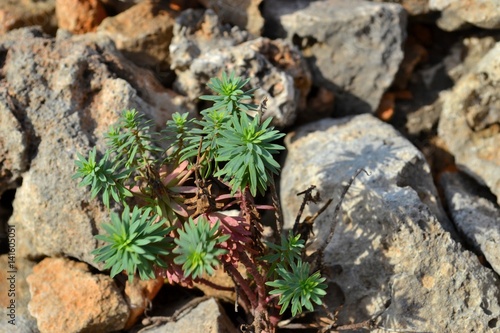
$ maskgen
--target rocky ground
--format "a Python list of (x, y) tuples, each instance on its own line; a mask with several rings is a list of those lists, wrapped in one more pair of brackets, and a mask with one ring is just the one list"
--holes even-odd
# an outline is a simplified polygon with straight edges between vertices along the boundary
[[(204, 106), (196, 99), (206, 91), (207, 79), (227, 70), (249, 78), (258, 100), (268, 99), (266, 116), (274, 116), (273, 124), (286, 132), (280, 188), (286, 228), (291, 228), (302, 199), (296, 195), (314, 183), (325, 200), (307, 208), (303, 215), (312, 215), (331, 197), (334, 202), (314, 223), (317, 246), (327, 246), (323, 272), (328, 279), (327, 305), (338, 310), (339, 325), (367, 323), (350, 332), (483, 332), (500, 327), (500, 129), (500, 9), (499, 1), (421, 0), (378, 1), (306, 0), (193, 0), (157, 1), (125, 0), (23, 0), (17, 2), (2, 0), (0, 4), (0, 235), (0, 280), (14, 280), (15, 297), (9, 294), (12, 284), (0, 284), (0, 332), (45, 332), (236, 332), (245, 315), (234, 312), (234, 295), (164, 286), (161, 280), (130, 283), (101, 274), (90, 253), (98, 245), (93, 237), (108, 218), (107, 210), (72, 179), (76, 152), (86, 153), (93, 145), (104, 150), (103, 135), (124, 109), (138, 108), (162, 127), (174, 111), (196, 113)], [(360, 168), (366, 170), (355, 179), (335, 216), (334, 209), (348, 180)], [(12, 299), (15, 303), (15, 327), (8, 321)], [(150, 314), (167, 320), (145, 318), (143, 312), (154, 299)], [(15, 239), (15, 257), (8, 255), (8, 240)], [(336, 231), (331, 239), (324, 237), (334, 225)]]

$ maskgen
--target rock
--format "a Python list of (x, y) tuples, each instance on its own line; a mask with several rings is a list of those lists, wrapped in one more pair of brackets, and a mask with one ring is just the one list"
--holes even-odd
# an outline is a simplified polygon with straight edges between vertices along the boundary
[(486, 259), (491, 265), (497, 274), (500, 272), (500, 254), (497, 249), (500, 243), (500, 209), (494, 205), (491, 201), (480, 195), (480, 191), (477, 185), (470, 179), (462, 175), (455, 173), (446, 173), (441, 176), (441, 181), (448, 206), (452, 216), (452, 220), (459, 231), (476, 251), (483, 254)]
[[(315, 184), (324, 201), (305, 209), (303, 216), (311, 215), (324, 205), (326, 199), (333, 198), (333, 202), (314, 223), (314, 234), (317, 238), (313, 246), (317, 249), (327, 242), (322, 264), (324, 275), (328, 278), (329, 288), (325, 301), (333, 310), (340, 304), (339, 324), (357, 323), (374, 318), (380, 331), (482, 332), (497, 325), (500, 308), (497, 300), (500, 284), (498, 277), (480, 264), (474, 254), (462, 248), (451, 224), (443, 212), (427, 165), (422, 154), (390, 126), (369, 115), (337, 119), (327, 119), (300, 127), (286, 138), (288, 153), (283, 169), (280, 187), (286, 228), (291, 228), (302, 199), (295, 194)], [(349, 189), (340, 207), (340, 215), (335, 218), (334, 211), (344, 185), (359, 168), (364, 168), (368, 174), (361, 173)], [(333, 227), (335, 232), (329, 241), (328, 236)]]
[(91, 274), (88, 265), (61, 258), (47, 258), (34, 267), (33, 274), (27, 278), (32, 298), (28, 306), (30, 313), (37, 319), (38, 327), (41, 333), (48, 332), (109, 332), (123, 329), (129, 315), (129, 309), (118, 288), (109, 276)]
[(109, 36), (115, 43), (118, 49), (128, 58), (141, 66), (151, 68), (157, 71), (164, 71), (169, 68), (169, 45), (172, 39), (173, 33), (173, 28), (176, 15), (174, 11), (170, 10), (168, 4), (152, 1), (144, 1), (115, 16), (104, 19), (98, 28), (97, 31)]
[(5, 33), (11, 30), (23, 27), (35, 25), (41, 26), (44, 31), (48, 33), (53, 33), (57, 28), (57, 24), (55, 16), (55, 0), (37, 1), (39, 0), (20, 0), (16, 1), (6, 0), (0, 0), (0, 35)]
[[(91, 200), (89, 189), (77, 187), (78, 181), (71, 179), (76, 170), (75, 161), (77, 152), (85, 155), (96, 144), (101, 154), (105, 147), (104, 136), (110, 125), (116, 122), (122, 110), (136, 108), (163, 126), (167, 118), (178, 109), (172, 102), (171, 93), (160, 85), (151, 72), (137, 67), (120, 55), (109, 38), (93, 34), (69, 37), (59, 36), (55, 39), (42, 34), (40, 30), (25, 28), (8, 33), (0, 38), (0, 48), (8, 51), (3, 65), (0, 89), (0, 96), (9, 96), (10, 103), (2, 99), (0, 105), (8, 105), (9, 111), (19, 122), (26, 140), (28, 171), (22, 172), (22, 185), (17, 189), (13, 205), (13, 214), (9, 220), (10, 225), (16, 225), (24, 238), (31, 241), (20, 243), (18, 249), (20, 257), (57, 256), (69, 256), (99, 267), (90, 253), (98, 245), (93, 236), (101, 230), (101, 223), (109, 221), (109, 212), (99, 200)], [(9, 128), (0, 130), (7, 134)], [(16, 126), (11, 129), (15, 135)], [(2, 122), (0, 127), (8, 126)]]
[(336, 113), (340, 115), (355, 114), (376, 111), (382, 95), (391, 84), (403, 58), (402, 48), (406, 33), (406, 17), (404, 9), (398, 4), (375, 3), (364, 1), (351, 1), (333, 0), (312, 2), (307, 0), (297, 1), (280, 0), (265, 2), (263, 10), (266, 22), (266, 31), (270, 36), (283, 38), (294, 43), (301, 51), (312, 71), (314, 85), (325, 87), (335, 92), (336, 104)]
[(260, 12), (259, 7), (264, 0), (245, 0), (241, 1), (221, 0), (199, 0), (204, 6), (213, 10), (223, 22), (230, 23), (237, 26), (241, 29), (245, 30), (256, 36), (260, 36), (264, 25), (264, 20)]
[(408, 13), (410, 15), (414, 16), (426, 14), (429, 12), (429, 0), (373, 0), (371, 1), (378, 2), (384, 2), (397, 3), (403, 6), (403, 7)]
[(292, 125), (295, 120), (298, 112), (306, 108), (306, 98), (311, 85), (311, 79), (305, 63), (297, 50), (290, 44), (280, 40), (273, 41), (266, 38), (259, 38), (247, 41), (248, 35), (236, 28), (230, 30), (226, 27), (220, 25), (214, 12), (210, 10), (204, 12), (187, 10), (179, 17), (174, 28), (174, 37), (170, 46), (171, 62), (177, 76), (175, 83), (176, 89), (183, 94), (187, 95), (190, 100), (196, 101), (200, 95), (211, 93), (206, 86), (210, 77), (220, 76), (222, 71), (230, 72), (234, 70), (237, 75), (250, 78), (250, 82), (245, 89), (258, 88), (254, 93), (256, 105), (267, 98), (267, 111), (264, 116), (274, 116), (273, 124), (280, 127)]
[(472, 71), (465, 75), (457, 82), (452, 91), (444, 96), (443, 107), (438, 128), (439, 136), (443, 138), (449, 150), (455, 157), (458, 168), (473, 177), (480, 183), (486, 185), (497, 196), (497, 200), (500, 204), (500, 155), (497, 150), (500, 145), (500, 101), (497, 96), (497, 91), (500, 84), (500, 74), (497, 69), (500, 64), (500, 46), (498, 42), (494, 48), (485, 55)]
[[(0, 267), (3, 267), (0, 271), (0, 278), (2, 282), (0, 285), (0, 308), (1, 306), (0, 314), (3, 318), (0, 322), (0, 332), (11, 332), (38, 333), (37, 323), (35, 318), (28, 312), (28, 304), (31, 298), (28, 284), (26, 281), (27, 276), (31, 274), (34, 264), (33, 262), (16, 256), (9, 259), (8, 254), (0, 255)], [(15, 320), (12, 322), (16, 324), (8, 323), (13, 319), (7, 315), (11, 314), (9, 307), (12, 299), (14, 303)], [(16, 233), (13, 238), (19, 243), (22, 236)], [(11, 282), (14, 282), (15, 286), (11, 290)]]
[(9, 95), (4, 90), (0, 96), (0, 125), (0, 151), (0, 198), (6, 190), (18, 187), (22, 177), (22, 173), (27, 170), (28, 166), (27, 155), (27, 138), (22, 128), (21, 124), (10, 110), (13, 109), (12, 101)]
[(482, 58), (493, 48), (496, 43), (495, 38), (488, 36), (486, 37), (471, 37), (465, 38), (453, 45), (449, 54), (443, 60), (447, 75), (455, 82), (456, 82), (464, 75), (471, 71)]
[(133, 282), (126, 281), (124, 293), (125, 293), (125, 299), (130, 309), (130, 314), (124, 329), (130, 329), (137, 321), (144, 311), (150, 307), (152, 301), (164, 284), (164, 278), (158, 278), (156, 279), (146, 280), (134, 279)]
[(153, 328), (146, 328), (140, 331), (142, 332), (147, 333), (174, 333), (181, 332), (204, 333), (235, 333), (240, 332), (234, 326), (219, 303), (213, 298), (206, 299), (202, 298), (199, 303), (187, 308), (178, 315), (175, 320), (170, 321)]
[(86, 1), (76, 0), (56, 0), (56, 15), (59, 28), (64, 29), (76, 34), (80, 34), (95, 31), (98, 26), (107, 15), (105, 10), (101, 3), (97, 0), (90, 0)]
[(458, 0), (429, 0), (429, 8), (432, 10), (442, 11), (441, 15), (446, 19), (438, 21), (438, 26), (442, 29), (448, 31), (456, 30), (462, 28), (467, 23), (486, 29), (496, 29), (500, 28), (500, 13), (498, 9), (500, 5), (500, 0), (493, 0), (489, 1), (477, 0), (464, 1)]

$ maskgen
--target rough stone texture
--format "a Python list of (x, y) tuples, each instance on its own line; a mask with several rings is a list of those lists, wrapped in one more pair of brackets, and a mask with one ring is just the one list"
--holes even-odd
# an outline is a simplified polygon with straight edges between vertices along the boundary
[(263, 37), (248, 41), (248, 34), (236, 28), (230, 29), (220, 25), (217, 17), (213, 11), (197, 11), (187, 10), (177, 20), (174, 29), (174, 37), (170, 46), (171, 62), (177, 76), (175, 87), (182, 93), (187, 95), (190, 100), (196, 101), (200, 95), (212, 93), (205, 87), (209, 77), (220, 76), (221, 72), (234, 70), (236, 74), (251, 79), (246, 89), (258, 87), (255, 93), (255, 103), (258, 104), (267, 97), (267, 111), (264, 116), (274, 116), (273, 124), (279, 126), (287, 126), (293, 124), (297, 116), (297, 111), (306, 109), (306, 98), (311, 85), (311, 78), (306, 65), (299, 53), (292, 45), (281, 40), (273, 41)]
[(32, 298), (28, 306), (30, 313), (36, 318), (40, 332), (59, 332), (76, 333), (109, 332), (123, 329), (129, 315), (129, 309), (118, 288), (109, 276), (90, 274), (87, 264), (74, 262), (70, 260), (61, 258), (46, 258), (33, 268), (33, 274), (27, 278)]
[[(500, 309), (498, 302), (500, 281), (490, 270), (480, 265), (475, 255), (461, 247), (450, 223), (441, 209), (428, 167), (422, 154), (390, 126), (367, 114), (351, 118), (327, 119), (301, 127), (286, 138), (288, 153), (283, 169), (280, 187), (286, 227), (291, 228), (302, 199), (295, 194), (315, 184), (323, 201), (306, 209), (303, 216), (312, 215), (331, 197), (334, 201), (315, 222), (316, 249), (327, 239), (332, 226), (335, 233), (326, 247), (323, 264), (329, 283), (327, 303), (334, 307), (343, 304), (339, 314), (339, 323), (345, 324), (363, 321), (377, 316), (377, 324), (387, 330), (429, 332), (482, 332), (497, 325)], [(361, 173), (351, 186), (340, 208), (340, 215), (334, 220), (334, 210), (345, 184), (358, 168), (364, 168), (369, 174)]]
[(336, 93), (336, 113), (344, 115), (376, 111), (382, 95), (392, 82), (403, 57), (402, 47), (406, 32), (406, 17), (404, 9), (399, 4), (376, 3), (364, 1), (354, 1), (332, 0), (311, 2), (306, 0), (302, 1), (279, 0), (265, 2), (263, 11), (266, 22), (266, 31), (270, 36), (285, 38), (299, 47), (311, 68), (315, 85), (326, 87)]
[(18, 187), (20, 182), (22, 173), (27, 170), (28, 166), (27, 155), (27, 139), (23, 130), (21, 124), (10, 110), (12, 107), (12, 102), (6, 93), (2, 90), (0, 97), (0, 124), (3, 124), (0, 127), (0, 198), (6, 190)]
[(492, 192), (497, 196), (497, 200), (500, 204), (500, 155), (497, 150), (500, 145), (500, 100), (497, 93), (500, 86), (500, 73), (498, 69), (500, 65), (500, 44), (497, 43), (493, 49), (486, 54), (472, 71), (465, 75), (457, 82), (452, 91), (444, 96), (443, 107), (438, 128), (438, 132), (445, 142), (449, 150), (455, 157), (458, 168), (473, 177), (479, 182), (489, 187)]
[[(35, 318), (28, 312), (28, 303), (31, 298), (28, 284), (25, 279), (32, 271), (34, 263), (16, 256), (13, 260), (9, 260), (8, 255), (0, 255), (0, 278), (2, 282), (0, 285), (0, 315), (2, 319), (0, 322), (0, 332), (38, 333), (37, 323)], [(12, 298), (15, 302), (15, 326), (7, 322), (12, 319), (7, 316), (10, 312), (7, 308)], [(7, 279), (14, 275), (15, 289), (15, 295), (9, 296), (10, 280)], [(17, 234), (14, 239), (19, 239), (21, 235)], [(10, 266), (12, 261), (16, 261), (13, 265), (14, 269)]]
[(498, 274), (500, 271), (500, 253), (498, 249), (500, 242), (500, 209), (487, 199), (479, 195), (479, 190), (477, 184), (462, 175), (455, 173), (446, 173), (441, 176), (441, 182), (443, 186), (446, 199), (454, 223), (458, 230), (475, 250), (484, 255), (486, 259)]
[[(70, 256), (94, 265), (91, 253), (97, 244), (93, 236), (99, 232), (101, 223), (109, 221), (109, 213), (98, 200), (90, 200), (89, 189), (77, 187), (78, 182), (70, 177), (77, 171), (74, 163), (77, 151), (85, 155), (95, 144), (102, 153), (104, 149), (104, 134), (124, 109), (135, 108), (145, 113), (159, 124), (163, 125), (168, 116), (179, 109), (172, 104), (170, 92), (164, 89), (154, 78), (151, 72), (139, 68), (121, 56), (108, 38), (97, 35), (52, 38), (44, 35), (38, 30), (25, 28), (8, 33), (0, 39), (0, 49), (7, 50), (2, 70), (3, 75), (0, 80), (0, 96), (8, 97), (9, 104), (3, 99), (0, 104), (9, 106), (9, 112), (20, 122), (26, 141), (29, 170), (23, 173), (22, 187), (18, 187), (13, 205), (14, 211), (8, 223), (18, 226), (21, 237), (18, 249), (20, 256)], [(6, 133), (10, 129), (4, 129), (0, 132)], [(7, 126), (2, 122), (0, 127)]]
[(171, 10), (165, 2), (155, 2), (150, 0), (142, 2), (115, 16), (104, 19), (98, 28), (97, 31), (109, 36), (115, 43), (118, 49), (128, 58), (141, 66), (152, 68), (156, 70), (163, 70), (169, 67), (169, 54), (168, 50), (173, 34), (173, 28), (176, 14)]
[(425, 14), (429, 12), (429, 0), (372, 0), (370, 1), (379, 2), (386, 2), (397, 3), (403, 6), (404, 9), (411, 15), (420, 15)]
[(457, 43), (452, 47), (448, 56), (443, 59), (444, 66), (445, 66), (447, 75), (455, 82), (456, 82), (464, 75), (471, 71), (482, 58), (495, 46), (496, 42), (495, 38), (490, 36), (485, 37), (467, 37)]
[(264, 20), (260, 12), (259, 7), (264, 0), (240, 0), (236, 1), (232, 0), (199, 0), (204, 6), (213, 10), (217, 13), (222, 22), (230, 23), (237, 26), (242, 29), (247, 31), (256, 36), (260, 36), (264, 25)]
[(45, 0), (41, 1), (37, 0), (19, 0), (15, 1), (9, 0), (0, 0), (0, 35), (5, 33), (11, 30), (26, 26), (37, 25), (41, 26), (44, 31), (48, 33), (53, 32), (57, 29), (57, 21), (55, 18), (55, 0)]
[(64, 29), (76, 34), (81, 34), (94, 31), (102, 21), (102, 20), (106, 18), (107, 14), (101, 3), (97, 0), (56, 0), (56, 15), (59, 29)]
[(168, 322), (157, 327), (142, 330), (141, 332), (148, 333), (175, 333), (179, 332), (206, 333), (235, 333), (240, 332), (234, 326), (219, 303), (214, 298), (210, 298), (189, 309), (188, 309), (181, 313), (179, 319), (175, 321)]
[(470, 0), (466, 1), (460, 0), (429, 0), (429, 9), (434, 10), (441, 11), (442, 19), (438, 21), (438, 24), (441, 29), (449, 31), (460, 29), (467, 23), (486, 29), (496, 29), (500, 28), (500, 1), (498, 0)]
[(158, 278), (156, 279), (146, 280), (134, 279), (131, 284), (127, 279), (124, 292), (125, 294), (125, 299), (130, 309), (130, 314), (124, 329), (130, 329), (137, 321), (147, 308), (151, 306), (152, 301), (164, 284), (164, 278)]

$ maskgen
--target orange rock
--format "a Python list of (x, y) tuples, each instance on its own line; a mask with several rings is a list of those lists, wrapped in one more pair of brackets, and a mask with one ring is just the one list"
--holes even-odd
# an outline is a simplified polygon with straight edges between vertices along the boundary
[(395, 94), (391, 92), (388, 92), (383, 95), (376, 113), (378, 118), (384, 121), (388, 121), (392, 118), (394, 114), (395, 100)]
[(151, 302), (164, 284), (164, 278), (159, 278), (152, 280), (143, 281), (139, 279), (135, 278), (132, 283), (126, 282), (125, 293), (125, 297), (131, 310), (129, 317), (125, 326), (125, 330), (131, 328), (148, 307)]
[(32, 298), (28, 305), (29, 312), (37, 319), (38, 327), (41, 333), (50, 332), (109, 332), (123, 329), (129, 315), (129, 309), (118, 288), (110, 277), (102, 274), (92, 275), (87, 264), (63, 258), (46, 258), (34, 267), (33, 272), (27, 279)]
[(107, 14), (104, 8), (98, 0), (56, 0), (56, 15), (59, 28), (67, 30), (75, 34), (81, 34), (94, 31), (98, 26), (107, 16)]

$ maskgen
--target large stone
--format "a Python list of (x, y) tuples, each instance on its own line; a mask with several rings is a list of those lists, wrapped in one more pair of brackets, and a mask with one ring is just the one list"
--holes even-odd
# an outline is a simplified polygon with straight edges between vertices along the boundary
[[(314, 223), (316, 239), (312, 248), (320, 249), (326, 246), (322, 262), (323, 274), (328, 278), (329, 290), (325, 302), (334, 308), (340, 304), (339, 324), (357, 323), (373, 318), (380, 331), (481, 332), (497, 326), (500, 310), (498, 301), (500, 282), (495, 274), (481, 265), (474, 254), (463, 249), (451, 224), (441, 208), (429, 169), (421, 153), (390, 126), (369, 115), (350, 118), (324, 120), (301, 127), (286, 137), (288, 153), (283, 170), (280, 188), (286, 227), (290, 228), (301, 203), (301, 197), (295, 194), (315, 184), (324, 200), (305, 209), (303, 216), (312, 215), (331, 197), (334, 201)], [(358, 168), (364, 168), (368, 174), (361, 173), (349, 189), (340, 207), (339, 217), (334, 215), (335, 207), (345, 184)]]
[(27, 278), (32, 298), (28, 306), (30, 313), (37, 319), (38, 327), (41, 333), (63, 332), (72, 333), (112, 332), (123, 329), (129, 315), (129, 309), (127, 304), (113, 280), (109, 276), (101, 275), (93, 275), (85, 263), (78, 263), (64, 258), (47, 258), (34, 267), (32, 275)]
[(497, 197), (496, 201), (500, 203), (500, 155), (497, 150), (500, 145), (500, 100), (497, 93), (500, 86), (500, 46), (498, 42), (467, 75), (462, 76), (450, 93), (446, 94), (443, 99), (443, 106), (438, 128), (439, 136), (443, 138), (450, 152), (455, 158), (458, 168), (471, 176), (484, 185), (488, 186)]
[(260, 36), (264, 25), (264, 20), (260, 12), (259, 7), (264, 0), (241, 0), (237, 1), (227, 0), (199, 0), (204, 6), (215, 11), (221, 20), (221, 21), (233, 24), (247, 31), (256, 36)]
[(255, 92), (255, 105), (267, 98), (267, 111), (263, 117), (273, 116), (273, 125), (282, 126), (288, 126), (294, 123), (298, 112), (306, 110), (306, 98), (311, 85), (311, 78), (306, 64), (298, 51), (289, 43), (279, 40), (274, 41), (266, 38), (259, 38), (252, 40), (248, 40), (248, 34), (236, 28), (229, 30), (229, 27), (220, 25), (218, 18), (212, 10), (202, 11), (195, 11), (187, 10), (179, 17), (174, 28), (174, 37), (170, 46), (171, 62), (177, 76), (175, 86), (178, 91), (187, 95), (190, 100), (196, 101), (200, 95), (213, 93), (207, 89), (206, 84), (211, 77), (220, 77), (222, 71), (230, 72), (234, 70), (235, 74), (251, 80), (245, 89), (258, 88)]
[[(99, 232), (101, 223), (109, 221), (109, 212), (99, 200), (91, 200), (88, 188), (77, 187), (78, 181), (71, 178), (76, 171), (75, 162), (77, 151), (85, 155), (96, 144), (100, 153), (105, 149), (104, 136), (110, 125), (116, 122), (122, 110), (136, 108), (163, 126), (168, 117), (178, 109), (172, 102), (171, 92), (163, 88), (149, 71), (141, 69), (125, 59), (116, 49), (109, 39), (99, 35), (59, 36), (55, 39), (42, 34), (39, 30), (25, 28), (8, 33), (0, 39), (0, 49), (7, 50), (2, 70), (0, 93), (5, 99), (0, 104), (9, 108), (1, 113), (9, 112), (17, 119), (26, 142), (26, 161), (28, 170), (22, 173), (22, 185), (17, 189), (13, 205), (14, 211), (8, 223), (19, 228), (20, 237), (18, 251), (19, 256), (70, 256), (95, 265), (91, 253), (97, 244), (93, 236)], [(1, 122), (2, 133), (8, 133), (10, 128), (14, 138), (20, 127), (7, 127), (13, 122)]]
[(438, 21), (438, 25), (445, 30), (450, 31), (462, 28), (466, 23), (487, 29), (496, 29), (500, 28), (500, 13), (498, 9), (500, 8), (500, 0), (470, 0), (466, 1), (458, 0), (429, 0), (429, 9), (434, 10), (441, 11), (442, 18)]
[(213, 297), (208, 299), (201, 299), (199, 303), (187, 308), (173, 319), (166, 322), (155, 327), (142, 329), (141, 332), (148, 333), (175, 333), (179, 332), (202, 333), (235, 333), (240, 332), (234, 326), (222, 307)]
[(16, 1), (8, 0), (0, 0), (0, 34), (6, 33), (8, 31), (23, 27), (35, 25), (41, 26), (44, 31), (48, 33), (56, 32), (57, 27), (57, 21), (55, 17), (55, 0), (46, 0), (42, 1), (36, 0), (20, 0)]
[(27, 152), (27, 138), (22, 128), (21, 124), (15, 116), (10, 110), (12, 106), (12, 101), (4, 90), (0, 98), (0, 124), (3, 124), (0, 127), (0, 198), (6, 190), (16, 188), (21, 181), (22, 173), (28, 169)]
[(402, 48), (406, 33), (406, 17), (404, 9), (399, 4), (376, 3), (365, 1), (345, 1), (341, 0), (313, 1), (306, 0), (298, 1), (279, 0), (265, 2), (263, 11), (266, 22), (266, 31), (270, 36), (285, 38), (299, 47), (311, 68), (315, 85), (326, 87), (335, 92), (336, 113), (344, 115), (376, 111), (383, 93), (391, 84), (403, 58)]
[[(28, 312), (28, 304), (31, 298), (28, 284), (26, 279), (31, 273), (35, 264), (28, 260), (18, 257), (15, 252), (10, 254), (15, 256), (10, 258), (7, 254), (0, 256), (0, 267), (2, 267), (0, 274), (1, 283), (0, 284), (0, 314), (2, 319), (0, 322), (0, 332), (11, 332), (34, 333), (38, 333), (37, 324), (36, 319)], [(14, 231), (11, 239), (18, 241), (21, 235)], [(15, 242), (13, 248), (16, 249)], [(9, 316), (13, 313), (13, 317)]]
[(97, 0), (56, 0), (56, 15), (59, 29), (64, 29), (76, 34), (80, 34), (94, 31), (97, 27), (107, 15), (105, 10), (101, 3)]
[(462, 175), (455, 173), (446, 173), (441, 176), (441, 181), (448, 206), (452, 216), (452, 220), (459, 231), (473, 248), (477, 252), (483, 254), (485, 258), (491, 265), (496, 272), (500, 273), (500, 253), (498, 249), (500, 245), (500, 209), (494, 205), (491, 201), (480, 195), (480, 189), (472, 180)]
[(175, 18), (175, 12), (169, 9), (168, 5), (164, 3), (149, 1), (144, 1), (117, 15), (104, 19), (97, 30), (110, 37), (115, 43), (118, 49), (128, 58), (141, 66), (152, 68), (159, 72), (169, 68), (169, 47), (173, 34), (173, 29)]

